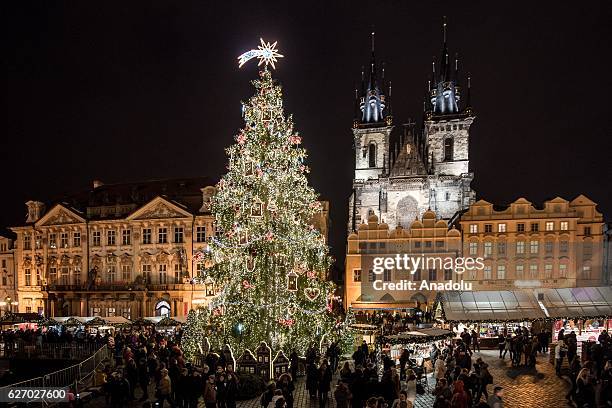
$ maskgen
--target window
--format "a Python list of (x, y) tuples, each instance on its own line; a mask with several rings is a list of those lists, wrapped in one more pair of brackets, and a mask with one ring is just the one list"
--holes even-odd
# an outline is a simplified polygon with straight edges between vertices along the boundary
[(538, 276), (538, 268), (537, 264), (531, 264), (530, 267), (530, 278), (532, 279), (536, 279)]
[(537, 254), (539, 250), (539, 241), (535, 240), (531, 240), (533, 241), (530, 241), (530, 253), (533, 254)]
[(451, 197), (451, 196), (450, 192), (445, 192), (445, 201), (450, 201)]
[(500, 280), (505, 280), (506, 278), (506, 270), (505, 265), (498, 265), (497, 268), (497, 279)]
[(159, 283), (162, 284), (166, 284), (167, 282), (167, 265), (165, 264), (160, 264), (158, 267)]
[(2, 259), (2, 268), (6, 268), (7, 264), (6, 259)]
[(214, 230), (216, 238), (222, 236), (224, 232), (222, 227), (218, 226), (220, 225), (215, 225)]
[(184, 238), (183, 240), (184, 232), (183, 227), (175, 227), (174, 230), (174, 242), (177, 243), (183, 243)]
[(32, 309), (31, 306), (27, 306), (26, 309), (26, 313), (31, 313)]
[(492, 231), (492, 229), (493, 225), (491, 224), (485, 224), (484, 227), (485, 233), (491, 233)]
[(73, 235), (73, 246), (76, 247), (80, 247), (81, 245), (81, 233), (79, 232), (74, 232)]
[(67, 285), (70, 283), (69, 278), (69, 268), (67, 267), (62, 267), (61, 270), (60, 281), (60, 285)]
[(369, 282), (374, 282), (376, 279), (376, 277), (372, 269), (371, 271), (370, 269), (368, 277)]
[(421, 270), (419, 269), (417, 269), (413, 275), (413, 281), (417, 281), (421, 280)]
[(518, 279), (522, 279), (524, 275), (524, 265), (516, 265), (515, 272), (517, 280)]
[(477, 255), (478, 251), (478, 243), (476, 242), (470, 242), (469, 245), (469, 254), (472, 255)]
[(99, 307), (92, 307), (91, 310), (91, 315), (95, 317), (96, 316), (100, 316), (101, 310), (101, 308)]
[(204, 226), (197, 226), (196, 229), (196, 242), (197, 242), (201, 243), (206, 241), (206, 227)]
[(591, 266), (587, 265), (584, 265), (582, 268), (582, 278), (585, 279), (590, 279), (591, 277)]
[(391, 282), (392, 271), (388, 269), (385, 269), (383, 272), (383, 281), (386, 282)]
[(436, 247), (439, 248), (443, 248), (444, 246), (444, 241), (436, 241)]
[(149, 264), (143, 264), (142, 266), (142, 270), (144, 282), (150, 284), (151, 282), (151, 278), (152, 266)]
[(507, 227), (505, 223), (501, 223), (499, 224), (498, 225), (498, 232), (501, 233), (505, 233)]
[(57, 269), (54, 267), (50, 267), (49, 270), (49, 284), (56, 284), (57, 278)]
[(592, 246), (592, 242), (585, 242), (583, 245), (583, 259), (591, 259), (593, 247)]
[(42, 234), (38, 233), (36, 233), (35, 238), (35, 248), (37, 249), (41, 249), (42, 247)]
[(472, 233), (478, 233), (478, 224), (470, 224), (469, 228), (469, 232)]
[(559, 250), (560, 254), (567, 254), (568, 250), (568, 241), (560, 241), (559, 244)]
[(122, 265), (122, 281), (127, 284), (128, 283), (130, 283), (132, 279), (131, 278), (132, 271), (130, 265)]
[(81, 283), (81, 271), (80, 267), (75, 267), (73, 273), (74, 284), (76, 285), (80, 285)]
[(484, 257), (490, 257), (492, 254), (492, 242), (485, 242), (484, 245)]
[(444, 142), (444, 161), (452, 161), (453, 159), (453, 139), (451, 138), (446, 138)]
[(420, 241), (416, 241), (414, 244), (414, 247), (417, 248), (421, 248), (421, 243)]
[(497, 247), (497, 251), (499, 256), (505, 256), (506, 254), (506, 242), (498, 242)]
[(181, 277), (181, 273), (180, 264), (174, 264), (174, 282), (176, 283), (180, 283)]
[(120, 308), (120, 312), (123, 317), (129, 320), (131, 319), (131, 308), (127, 307), (128, 308)]
[(23, 237), (24, 250), (30, 250), (31, 248), (31, 242), (30, 235), (26, 233)]
[(199, 262), (196, 266), (196, 271), (197, 275), (195, 276), (199, 276), (201, 277), (205, 275), (206, 271), (205, 265), (203, 262)]
[(24, 270), (25, 276), (25, 284), (26, 286), (30, 286), (32, 285), (31, 276), (31, 269), (27, 268)]
[(545, 253), (548, 255), (552, 254), (553, 250), (553, 242), (551, 241), (546, 241), (545, 244)]
[(431, 248), (432, 246), (432, 242), (430, 241), (425, 241), (425, 248)]
[(545, 264), (545, 279), (551, 279), (552, 277), (552, 264)]
[(559, 277), (564, 278), (568, 277), (567, 276), (567, 265), (565, 264), (560, 264), (559, 267)]
[(57, 248), (57, 238), (55, 233), (50, 233), (48, 236), (48, 240), (49, 248), (53, 248), (53, 249)]
[(108, 246), (112, 246), (116, 245), (116, 231), (114, 230), (108, 230), (107, 233), (107, 244)]
[(361, 270), (359, 269), (355, 269), (357, 270), (353, 270), (353, 282), (361, 282)]
[(445, 269), (444, 272), (444, 280), (452, 280), (452, 269)]
[(560, 224), (560, 229), (561, 231), (565, 231), (569, 230), (569, 225), (568, 221), (561, 221)]
[(114, 317), (116, 314), (116, 309), (113, 307), (108, 307), (107, 310), (107, 317)]
[(584, 227), (584, 236), (590, 236), (591, 234), (591, 227)]
[(487, 280), (491, 280), (492, 278), (492, 270), (491, 266), (485, 266), (484, 269), (484, 279)]
[(525, 230), (525, 224), (523, 223), (518, 223), (517, 226), (517, 232), (524, 232)]
[(63, 248), (68, 248), (69, 244), (69, 240), (68, 233), (64, 232), (63, 231), (60, 235), (60, 247)]
[(477, 270), (475, 269), (470, 269), (468, 272), (468, 279), (471, 280), (476, 280), (477, 278)]
[(205, 292), (205, 296), (213, 296), (215, 295), (214, 284), (212, 283), (207, 283), (206, 286)]
[(429, 281), (437, 281), (437, 270), (435, 269), (429, 269), (428, 273)]
[(523, 241), (517, 241), (516, 244), (516, 254), (524, 254), (525, 250), (525, 242)]
[(152, 240), (151, 242), (152, 233), (151, 228), (143, 228), (142, 233), (142, 244), (151, 244)]
[(38, 267), (36, 270), (36, 285), (42, 285), (41, 272), (41, 271)]
[(368, 156), (369, 166), (371, 168), (376, 167), (376, 145), (373, 143), (372, 142), (369, 146)]
[(158, 243), (167, 243), (167, 228), (163, 227), (160, 227), (158, 230)]
[(531, 223), (531, 232), (538, 232), (539, 230), (539, 223)]
[(122, 245), (131, 245), (131, 230), (127, 229), (123, 229), (125, 230), (122, 230)]
[(100, 246), (101, 244), (101, 232), (99, 231), (94, 231), (92, 234), (92, 246)]
[(114, 265), (109, 265), (108, 268), (108, 272), (107, 279), (109, 284), (113, 284), (116, 280), (116, 266)]
[(6, 276), (2, 276), (2, 286), (7, 286), (8, 283), (7, 278)]
[(550, 221), (549, 221), (545, 223), (545, 230), (548, 231), (554, 231), (554, 222)]

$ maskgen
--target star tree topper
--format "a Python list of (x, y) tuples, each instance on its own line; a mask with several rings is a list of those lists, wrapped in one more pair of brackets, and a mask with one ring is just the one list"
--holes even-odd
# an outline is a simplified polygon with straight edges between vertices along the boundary
[(276, 48), (277, 42), (272, 43), (266, 42), (260, 38), (261, 44), (257, 49), (250, 50), (244, 53), (237, 58), (239, 62), (239, 67), (240, 67), (253, 58), (258, 58), (259, 60), (258, 66), (265, 64), (266, 67), (269, 63), (275, 70), (275, 63), (278, 62), (277, 58), (281, 58), (285, 56), (279, 54)]

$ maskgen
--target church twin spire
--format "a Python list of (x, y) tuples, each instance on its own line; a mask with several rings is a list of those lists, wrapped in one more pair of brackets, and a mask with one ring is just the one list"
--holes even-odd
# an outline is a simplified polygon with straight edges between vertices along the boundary
[[(371, 61), (369, 67), (367, 78), (364, 67), (362, 67), (361, 90), (355, 89), (355, 114), (354, 127), (361, 127), (376, 124), (381, 124), (390, 125), (392, 120), (390, 99), (391, 89), (391, 83), (387, 84), (385, 77), (385, 67), (382, 63), (381, 78), (379, 82), (378, 77), (378, 69), (376, 64), (375, 51), (375, 32), (371, 32)], [(384, 91), (388, 86), (388, 92)]]

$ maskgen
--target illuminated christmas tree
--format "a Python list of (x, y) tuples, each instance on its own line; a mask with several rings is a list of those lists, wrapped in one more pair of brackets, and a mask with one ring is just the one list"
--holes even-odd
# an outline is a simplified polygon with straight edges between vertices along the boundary
[(212, 265), (200, 279), (213, 279), (220, 292), (212, 303), (212, 325), (223, 327), (223, 340), (238, 349), (247, 348), (254, 349), (262, 340), (275, 350), (282, 349), (288, 352), (294, 348), (303, 351), (312, 343), (316, 343), (334, 327), (335, 320), (331, 312), (332, 308), (333, 284), (326, 280), (330, 259), (325, 239), (312, 223), (313, 216), (322, 209), (315, 192), (308, 184), (306, 176), (309, 170), (305, 164), (306, 152), (301, 146), (301, 138), (294, 129), (292, 118), (284, 115), (281, 87), (275, 83), (267, 66), (274, 49), (272, 44), (272, 51), (261, 48), (263, 56), (257, 56), (265, 64), (258, 80), (252, 81), (257, 91), (243, 107), (245, 125), (235, 138), (237, 143), (226, 149), (229, 159), (228, 172), (218, 184), (212, 207), (217, 228), (222, 232), (211, 241), (209, 254)]

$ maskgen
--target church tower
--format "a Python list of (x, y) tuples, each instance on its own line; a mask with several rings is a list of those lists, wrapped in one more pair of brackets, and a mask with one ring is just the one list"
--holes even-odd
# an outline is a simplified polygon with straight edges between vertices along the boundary
[(468, 207), (474, 201), (474, 194), (470, 186), (473, 176), (469, 169), (469, 144), (470, 128), (475, 118), (470, 102), (470, 95), (471, 77), (467, 76), (467, 86), (464, 103), (464, 91), (460, 83), (458, 55), (451, 63), (447, 43), (447, 26), (445, 18), (443, 25), (443, 44), (441, 58), (438, 65), (434, 60), (432, 66), (432, 81), (429, 81), (423, 128), (426, 150), (425, 159), (428, 172), (441, 177), (451, 176), (455, 181), (460, 183), (460, 188), (444, 188), (432, 194), (432, 209), (446, 213)]
[(371, 60), (367, 74), (363, 68), (362, 73), (361, 90), (355, 90), (355, 116), (353, 126), (355, 161), (355, 180), (364, 180), (375, 179), (388, 173), (389, 169), (388, 161), (389, 141), (392, 128), (392, 120), (390, 100), (390, 83), (388, 93), (384, 92), (386, 87), (384, 64), (381, 71), (380, 80), (376, 62), (374, 45), (376, 33), (372, 32), (371, 37)]

